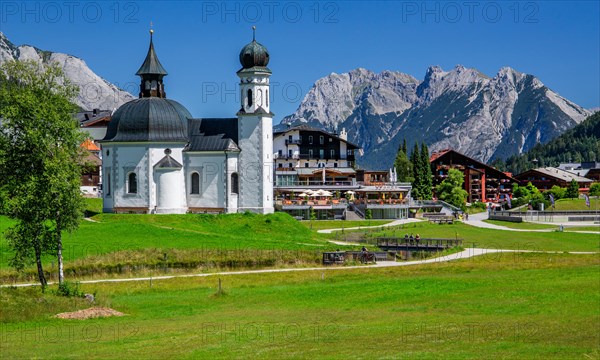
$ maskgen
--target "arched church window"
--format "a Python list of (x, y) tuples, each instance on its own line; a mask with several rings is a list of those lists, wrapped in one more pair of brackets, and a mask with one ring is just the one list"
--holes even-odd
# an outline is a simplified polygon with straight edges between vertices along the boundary
[(133, 173), (129, 173), (128, 178), (128, 191), (126, 191), (130, 194), (137, 194), (137, 177), (136, 173), (132, 172)]
[(250, 89), (248, 89), (247, 94), (247, 106), (250, 107), (252, 106), (253, 101), (252, 90)]
[(156, 90), (157, 88), (157, 82), (156, 80), (152, 80), (151, 85), (151, 90)]
[(265, 96), (266, 102), (266, 106), (269, 106), (269, 95), (268, 90), (265, 90)]
[(232, 173), (231, 178), (231, 193), (238, 194), (239, 192), (239, 178), (237, 173)]
[(200, 177), (198, 173), (197, 172), (193, 172), (191, 175), (191, 194), (199, 194), (200, 192)]
[(145, 82), (145, 88), (146, 90), (150, 90), (150, 82), (151, 81), (147, 80)]

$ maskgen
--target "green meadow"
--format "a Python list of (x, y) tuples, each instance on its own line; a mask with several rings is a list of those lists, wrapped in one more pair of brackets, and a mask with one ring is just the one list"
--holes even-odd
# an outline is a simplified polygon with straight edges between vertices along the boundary
[[(206, 272), (246, 269), (314, 266), (319, 264), (322, 251), (341, 249), (356, 249), (356, 247), (332, 244), (329, 240), (353, 243), (363, 238), (369, 239), (372, 244), (378, 236), (403, 236), (410, 233), (417, 234), (424, 238), (463, 238), (463, 247), (481, 247), (505, 249), (564, 251), (598, 251), (600, 246), (600, 235), (575, 233), (571, 231), (559, 232), (515, 232), (477, 228), (461, 222), (443, 225), (421, 222), (392, 227), (377, 227), (390, 222), (373, 220), (357, 221), (298, 221), (281, 212), (265, 216), (252, 214), (204, 215), (165, 215), (101, 214), (99, 199), (89, 199), (87, 203), (89, 221), (82, 221), (78, 230), (64, 237), (65, 270), (68, 277), (72, 279), (158, 275), (167, 273)], [(36, 281), (36, 270), (32, 265), (21, 273), (16, 273), (9, 265), (11, 254), (6, 241), (3, 237), (0, 241), (0, 283)], [(50, 280), (54, 280), (56, 273), (55, 259), (51, 256), (45, 256), (44, 264)], [(519, 224), (493, 222), (501, 225), (525, 229), (548, 229), (546, 225), (525, 223)], [(341, 231), (328, 234), (316, 233), (320, 229), (363, 227), (376, 227)], [(0, 217), (0, 231), (4, 230), (14, 222), (5, 217)]]
[(558, 230), (559, 227), (557, 225), (549, 224), (543, 224), (527, 222), (523, 222), (519, 223), (506, 221), (490, 220), (483, 220), (484, 222), (489, 223), (495, 225), (502, 226), (514, 229), (535, 230)]
[[(419, 222), (390, 227), (385, 227), (363, 232), (373, 244), (376, 237), (402, 237), (406, 234), (418, 234), (423, 238), (432, 238), (463, 239), (463, 247), (476, 247), (498, 249), (556, 251), (600, 251), (600, 234), (592, 234), (569, 232), (518, 232), (480, 228), (460, 222), (452, 224), (433, 224), (425, 222)], [(334, 238), (343, 239), (345, 235), (338, 233), (328, 235)]]
[(224, 293), (217, 295), (217, 277), (185, 278), (148, 282), (83, 284), (83, 291), (97, 293), (97, 305), (107, 306), (127, 314), (122, 317), (82, 320), (65, 320), (52, 318), (55, 313), (88, 307), (85, 301), (57, 297), (48, 292), (43, 296), (38, 288), (22, 289), (0, 288), (0, 348), (4, 358), (318, 358), (342, 359), (353, 358), (417, 358), (421, 359), (522, 358), (594, 359), (600, 357), (600, 309), (599, 258), (595, 255), (546, 254), (505, 254), (490, 255), (444, 263), (391, 268), (312, 271), (221, 276)]
[[(300, 222), (285, 214), (179, 215), (126, 215), (100, 214), (98, 201), (88, 202), (88, 215), (92, 221), (83, 221), (77, 231), (64, 237), (67, 279), (71, 280), (202, 273), (202, 277), (82, 284), (81, 291), (96, 295), (95, 305), (122, 311), (126, 316), (83, 320), (55, 319), (57, 313), (86, 309), (92, 305), (83, 298), (56, 296), (56, 286), (50, 286), (44, 294), (39, 287), (20, 288), (0, 287), (0, 350), (3, 358), (337, 358), (413, 358), (426, 359), (449, 358), (600, 358), (600, 256), (566, 254), (570, 251), (599, 251), (600, 235), (569, 232), (517, 232), (476, 228), (460, 221), (447, 226), (423, 222), (379, 228), (388, 221), (328, 222)], [(463, 247), (557, 251), (552, 253), (499, 253), (447, 262), (384, 268), (363, 268), (333, 267), (322, 270), (301, 269), (319, 265), (321, 251), (357, 247), (334, 245), (329, 240), (352, 241), (363, 238), (373, 243), (378, 236), (401, 236), (412, 233), (425, 238), (463, 238)], [(5, 239), (0, 240), (0, 283), (36, 281), (33, 267), (20, 275), (7, 265), (11, 255)], [(293, 267), (298, 271), (217, 275), (216, 271), (255, 269), (277, 269)], [(376, 226), (378, 227), (321, 234), (317, 229)], [(44, 259), (52, 281), (55, 270), (52, 257)], [(0, 231), (13, 224), (7, 217), (0, 217)], [(216, 291), (219, 278), (224, 291)], [(536, 224), (518, 225), (539, 228)]]

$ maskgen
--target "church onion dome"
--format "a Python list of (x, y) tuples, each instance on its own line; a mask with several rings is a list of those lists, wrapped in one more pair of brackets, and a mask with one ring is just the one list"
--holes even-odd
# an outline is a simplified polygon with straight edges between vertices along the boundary
[(102, 142), (188, 142), (188, 119), (192, 118), (191, 114), (184, 106), (175, 101), (169, 99), (154, 97), (145, 97), (139, 99), (133, 100), (121, 106), (114, 114), (108, 126), (106, 135)]
[[(255, 40), (255, 36), (253, 34), (253, 41), (248, 44), (241, 49), (239, 56), (240, 62), (243, 69), (260, 68), (264, 68), (261, 70), (270, 71), (267, 67), (270, 58), (269, 53), (265, 46), (259, 43)], [(255, 30), (254, 26), (252, 30)]]

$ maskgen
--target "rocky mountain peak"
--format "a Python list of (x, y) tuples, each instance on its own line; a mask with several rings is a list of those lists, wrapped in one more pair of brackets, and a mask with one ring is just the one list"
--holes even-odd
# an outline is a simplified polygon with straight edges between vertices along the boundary
[(75, 99), (75, 103), (83, 109), (90, 111), (94, 109), (112, 110), (118, 107), (124, 103), (136, 98), (127, 92), (118, 88), (93, 72), (83, 60), (71, 55), (46, 51), (27, 45), (16, 46), (10, 42), (4, 34), (0, 31), (0, 63), (11, 60), (23, 61), (27, 60), (31, 60), (36, 62), (43, 66), (47, 64), (54, 63), (58, 64), (63, 70), (65, 74), (80, 90), (79, 96)]
[(341, 74), (332, 74), (318, 80), (295, 112), (282, 120), (282, 125), (303, 122), (332, 131), (338, 131), (344, 127), (348, 130), (349, 140), (362, 145), (366, 155), (358, 161), (361, 166), (373, 169), (390, 167), (399, 143), (404, 139), (411, 144), (417, 141), (427, 141), (431, 151), (446, 148), (452, 148), (484, 162), (526, 151), (537, 143), (547, 141), (583, 120), (590, 112), (556, 94), (535, 77), (508, 67), (502, 67), (492, 79), (476, 69), (458, 65), (447, 72), (437, 65), (429, 67), (422, 82), (402, 72), (384, 71), (378, 74), (362, 68)]

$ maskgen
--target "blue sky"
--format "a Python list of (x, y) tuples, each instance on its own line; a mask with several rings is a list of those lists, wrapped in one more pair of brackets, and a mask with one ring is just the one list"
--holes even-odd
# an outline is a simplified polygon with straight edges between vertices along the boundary
[(197, 117), (232, 117), (239, 108), (236, 93), (239, 50), (252, 39), (251, 26), (257, 25), (257, 40), (267, 46), (271, 54), (272, 84), (272, 111), (276, 114), (275, 123), (294, 111), (316, 80), (333, 72), (339, 73), (362, 67), (377, 72), (384, 70), (401, 71), (422, 80), (428, 66), (438, 65), (447, 70), (458, 64), (475, 68), (492, 77), (501, 67), (508, 66), (536, 76), (549, 87), (568, 99), (586, 108), (600, 106), (600, 2), (525, 1), (521, 2), (445, 1), (351, 2), (316, 1), (302, 2), (261, 1), (237, 2), (209, 1), (170, 2), (114, 1), (99, 2), (71, 1), (28, 2), (4, 0), (0, 3), (0, 30), (16, 45), (29, 44), (45, 50), (68, 53), (84, 59), (93, 71), (110, 81), (137, 94), (138, 79), (134, 74), (143, 61), (148, 47), (150, 21), (155, 31), (155, 48), (162, 63), (169, 73), (165, 80), (167, 95), (183, 104)]

